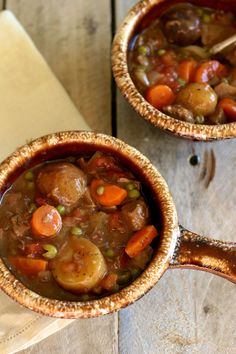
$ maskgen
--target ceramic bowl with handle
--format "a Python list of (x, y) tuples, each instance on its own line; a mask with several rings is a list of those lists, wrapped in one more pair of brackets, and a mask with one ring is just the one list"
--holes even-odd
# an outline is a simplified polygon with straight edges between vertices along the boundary
[(90, 154), (98, 150), (110, 154), (119, 159), (122, 164), (132, 171), (143, 184), (150, 199), (152, 212), (159, 226), (160, 233), (153, 257), (149, 265), (133, 283), (114, 294), (95, 300), (82, 302), (70, 301), (64, 301), (46, 298), (29, 289), (11, 273), (0, 257), (0, 288), (12, 298), (30, 309), (45, 315), (61, 318), (83, 318), (94, 317), (116, 311), (132, 303), (143, 295), (157, 283), (160, 278), (168, 268), (190, 268), (212, 272), (236, 283), (236, 244), (213, 240), (195, 234), (179, 226), (176, 209), (167, 185), (164, 179), (147, 158), (134, 148), (119, 140), (107, 135), (88, 132), (70, 131), (72, 132), (61, 132), (41, 137), (18, 149), (8, 158), (0, 164), (0, 194), (4, 192), (19, 175), (29, 168), (46, 161), (73, 155)]
[(140, 27), (144, 26), (144, 23), (148, 23), (157, 18), (168, 8), (173, 4), (182, 3), (190, 3), (199, 6), (204, 6), (216, 9), (221, 9), (225, 11), (231, 11), (235, 14), (236, 4), (236, 0), (142, 0), (135, 5), (129, 12), (117, 31), (113, 42), (112, 55), (112, 66), (114, 77), (118, 87), (123, 95), (131, 105), (139, 114), (142, 117), (157, 127), (175, 135), (193, 140), (197, 140), (206, 141), (232, 138), (236, 137), (236, 122), (218, 125), (205, 125), (189, 123), (175, 119), (163, 113), (148, 103), (137, 89), (130, 76), (128, 64), (128, 51), (130, 42), (137, 32)]

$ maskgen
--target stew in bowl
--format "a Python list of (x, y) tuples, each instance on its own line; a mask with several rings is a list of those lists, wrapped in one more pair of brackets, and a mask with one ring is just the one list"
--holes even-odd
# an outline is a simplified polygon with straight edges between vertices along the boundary
[(72, 131), (55, 133), (38, 139), (18, 149), (8, 158), (0, 164), (0, 191), (1, 195), (0, 212), (0, 289), (21, 304), (41, 314), (62, 318), (82, 318), (93, 317), (116, 311), (136, 301), (155, 285), (168, 268), (190, 268), (209, 271), (236, 283), (236, 244), (209, 239), (195, 234), (179, 226), (176, 209), (166, 182), (149, 160), (134, 148), (111, 136), (89, 132)]
[(118, 30), (113, 41), (112, 56), (112, 66), (115, 79), (118, 86), (124, 96), (139, 114), (155, 126), (182, 137), (197, 140), (208, 140), (236, 137), (235, 111), (236, 113), (235, 58), (236, 26), (235, 1), (191, 0), (187, 1), (173, 0), (155, 0), (151, 1), (143, 0), (132, 8)]
[(111, 154), (106, 154), (97, 151), (91, 156), (86, 155), (70, 156), (61, 160), (46, 162), (24, 172), (2, 196), (0, 207), (0, 244), (1, 256), (11, 271), (28, 287), (43, 296), (63, 300), (83, 300), (93, 299), (116, 292), (129, 284), (145, 269), (153, 254), (152, 240), (156, 238), (158, 233), (156, 227), (152, 224), (150, 210), (141, 183), (132, 172), (123, 167)]

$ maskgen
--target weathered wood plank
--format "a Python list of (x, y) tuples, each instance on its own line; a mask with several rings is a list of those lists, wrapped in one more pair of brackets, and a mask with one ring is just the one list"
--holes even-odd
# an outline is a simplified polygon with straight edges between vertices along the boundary
[(98, 7), (96, 2), (92, 1), (74, 0), (69, 1), (57, 0), (44, 1), (40, 0), (31, 1), (25, 0), (7, 0), (7, 8), (13, 11), (25, 28), (46, 60), (69, 94), (74, 102), (86, 119), (92, 129), (104, 132), (109, 133), (111, 129), (110, 96), (110, 43), (111, 39), (110, 22), (110, 4), (109, 0), (101, 0)]
[[(167, 272), (152, 291), (135, 304), (119, 313), (119, 349), (121, 354), (182, 353), (232, 353), (236, 351), (235, 321), (235, 285), (210, 274), (185, 270), (173, 270)], [(220, 239), (235, 240), (235, 227), (234, 206), (236, 202), (236, 190), (233, 183), (236, 164), (235, 150), (236, 146), (236, 141), (227, 141), (212, 143), (196, 143), (176, 138), (158, 130), (140, 118), (118, 93), (117, 97), (118, 137), (136, 147), (150, 159), (160, 171), (167, 181), (177, 206), (180, 223), (191, 230)], [(200, 178), (203, 167), (204, 153), (208, 151), (210, 157), (212, 148), (216, 157), (216, 174), (211, 184), (206, 189), (206, 178)], [(127, 11), (136, 1), (116, 0), (117, 24), (121, 21)], [(202, 158), (199, 167), (192, 167), (189, 163), (189, 158), (195, 151)], [(207, 174), (211, 165), (207, 165)]]
[[(12, 10), (32, 38), (36, 45), (79, 109), (92, 129), (108, 133), (111, 133), (110, 102), (110, 42), (111, 38), (110, 23), (110, 2), (106, 0), (101, 0), (98, 7), (95, 1), (73, 0), (69, 1), (57, 0), (46, 1), (40, 0), (31, 1), (23, 0), (7, 0), (7, 8)], [(91, 320), (78, 320), (66, 328), (27, 350), (21, 351), (22, 354), (31, 353), (102, 353), (107, 347), (107, 354), (117, 354), (117, 314)]]
[(96, 353), (103, 354), (105, 349), (107, 354), (114, 354), (118, 353), (117, 331), (118, 327), (117, 320), (117, 316), (109, 315), (100, 318), (80, 320), (77, 320), (69, 326), (46, 339), (37, 344), (32, 346), (25, 350), (20, 351), (19, 354), (43, 354), (41, 353), (50, 354), (79, 354)]

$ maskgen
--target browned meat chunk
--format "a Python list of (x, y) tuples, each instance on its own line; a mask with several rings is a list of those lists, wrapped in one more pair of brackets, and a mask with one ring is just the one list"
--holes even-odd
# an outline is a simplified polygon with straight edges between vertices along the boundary
[(208, 117), (208, 121), (209, 123), (214, 125), (223, 124), (227, 123), (227, 118), (222, 108), (221, 107), (217, 107), (214, 113)]
[(137, 231), (141, 229), (147, 224), (149, 216), (149, 211), (147, 206), (144, 201), (140, 200), (138, 201), (132, 201), (124, 205), (121, 212), (122, 218), (130, 231)]
[(201, 32), (200, 18), (194, 11), (191, 5), (185, 5), (181, 4), (173, 7), (162, 16), (163, 31), (167, 38), (169, 42), (179, 45), (184, 46), (190, 45), (200, 38)]
[(236, 86), (236, 68), (233, 68), (230, 73), (230, 76), (229, 81), (230, 85)]
[(191, 123), (194, 123), (194, 118), (192, 112), (185, 108), (180, 105), (171, 105), (163, 107), (163, 112), (174, 118)]
[(6, 195), (5, 195), (4, 199), (5, 207), (11, 212), (16, 213), (14, 212), (19, 212), (23, 209), (24, 205), (24, 200), (22, 196), (22, 193), (18, 192), (13, 192), (15, 193), (10, 193)]
[(12, 228), (15, 235), (15, 236), (19, 237), (23, 237), (28, 231), (29, 233), (30, 227), (27, 217), (26, 219), (24, 216), (25, 215), (15, 215), (11, 217)]
[(234, 48), (227, 52), (227, 55), (226, 53), (225, 58), (229, 61), (231, 65), (236, 66), (236, 49), (234, 46)]
[(226, 39), (234, 34), (235, 34), (235, 28), (231, 26), (221, 26), (217, 24), (203, 24), (202, 27), (202, 41), (203, 45), (208, 46), (212, 46)]
[(55, 203), (61, 204), (69, 208), (77, 204), (80, 199), (84, 194), (86, 190), (86, 178), (84, 174), (81, 170), (70, 163), (64, 162), (54, 163), (48, 165), (40, 171), (36, 181), (39, 191), (48, 198), (52, 199)]
[(229, 84), (225, 83), (222, 82), (214, 88), (215, 91), (219, 99), (228, 98), (235, 99), (236, 97), (236, 87)]

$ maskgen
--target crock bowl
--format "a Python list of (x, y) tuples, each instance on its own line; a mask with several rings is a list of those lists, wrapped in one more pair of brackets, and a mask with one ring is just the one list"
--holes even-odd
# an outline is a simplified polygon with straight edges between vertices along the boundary
[(82, 302), (76, 301), (63, 301), (44, 297), (32, 291), (16, 278), (6, 266), (4, 262), (0, 257), (0, 288), (13, 299), (30, 309), (45, 315), (61, 318), (83, 318), (94, 317), (116, 311), (132, 303), (143, 295), (156, 284), (167, 268), (190, 268), (209, 271), (236, 283), (236, 244), (209, 239), (195, 234), (179, 226), (176, 209), (167, 185), (164, 179), (147, 158), (134, 148), (119, 140), (107, 135), (81, 131), (73, 131), (69, 132), (60, 132), (41, 137), (18, 149), (9, 157), (0, 164), (0, 196), (7, 190), (17, 177), (27, 169), (45, 161), (76, 155), (91, 154), (98, 150), (107, 153), (111, 154), (130, 170), (141, 180), (146, 192), (147, 199), (152, 211), (153, 221), (158, 224), (159, 234), (153, 257), (149, 265), (133, 283), (114, 294), (95, 300)]
[(193, 140), (197, 140), (206, 141), (232, 138), (236, 137), (236, 122), (219, 125), (198, 125), (178, 120), (171, 117), (163, 113), (148, 103), (137, 89), (132, 80), (129, 73), (128, 62), (128, 52), (129, 44), (138, 29), (145, 22), (155, 18), (172, 4), (188, 2), (200, 6), (205, 6), (235, 12), (236, 4), (236, 0), (146, 0), (142, 0), (130, 10), (128, 14), (120, 26), (114, 38), (112, 50), (112, 67), (115, 80), (122, 94), (137, 112), (142, 117), (151, 123), (156, 127), (162, 129), (175, 135)]

